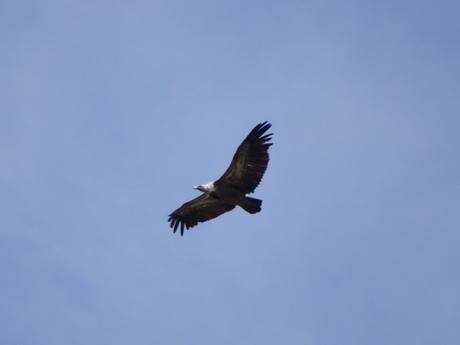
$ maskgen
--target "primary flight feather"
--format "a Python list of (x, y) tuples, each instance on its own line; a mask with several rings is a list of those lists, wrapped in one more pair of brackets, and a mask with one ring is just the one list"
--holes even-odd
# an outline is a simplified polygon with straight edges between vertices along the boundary
[(185, 203), (179, 208), (170, 214), (168, 220), (174, 233), (179, 229), (182, 236), (185, 229), (192, 228), (200, 222), (204, 222), (214, 218), (239, 206), (251, 214), (260, 212), (261, 208), (262, 200), (245, 196), (248, 194), (253, 193), (259, 184), (267, 168), (269, 160), (268, 150), (272, 143), (270, 142), (272, 133), (265, 134), (271, 126), (267, 121), (256, 125), (239, 146), (234, 155), (231, 164), (225, 172), (218, 180), (194, 187), (196, 189), (204, 193), (199, 196)]

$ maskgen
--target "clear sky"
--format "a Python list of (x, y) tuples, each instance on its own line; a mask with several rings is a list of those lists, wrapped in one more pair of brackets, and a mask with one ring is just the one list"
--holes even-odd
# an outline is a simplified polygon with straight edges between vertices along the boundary
[[(56, 345), (119, 344), (201, 345), (308, 344), (319, 345), (460, 344), (460, 26), (458, 1), (165, 1), (2, 0), (0, 6), (0, 343), (7, 345)], [(273, 124), (274, 141), (269, 168), (254, 196), (264, 200), (262, 213), (252, 216), (239, 209), (197, 227), (180, 237), (169, 230), (166, 215), (198, 193), (191, 186), (220, 177), (238, 145), (255, 124), (267, 120)]]

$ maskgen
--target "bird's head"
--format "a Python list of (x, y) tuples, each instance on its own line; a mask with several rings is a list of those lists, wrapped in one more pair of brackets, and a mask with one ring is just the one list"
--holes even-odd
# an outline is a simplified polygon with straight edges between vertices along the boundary
[(205, 185), (196, 185), (198, 186), (194, 186), (193, 188), (202, 192), (206, 192), (206, 190), (204, 186)]
[(206, 193), (210, 193), (214, 191), (215, 189), (213, 181), (208, 183), (203, 185), (194, 186), (193, 188), (202, 192)]

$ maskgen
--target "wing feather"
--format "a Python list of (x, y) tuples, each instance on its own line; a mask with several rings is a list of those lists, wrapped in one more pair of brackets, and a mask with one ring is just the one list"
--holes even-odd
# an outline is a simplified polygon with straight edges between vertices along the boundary
[(245, 194), (252, 193), (258, 186), (266, 170), (269, 160), (268, 150), (272, 143), (270, 142), (272, 133), (264, 134), (272, 125), (266, 121), (255, 126), (252, 130), (239, 146), (234, 155), (231, 164), (225, 172), (215, 183), (216, 185), (228, 183), (237, 188)]
[(168, 220), (174, 233), (180, 228), (181, 235), (183, 235), (185, 229), (192, 228), (200, 222), (205, 222), (233, 209), (235, 205), (228, 204), (205, 193), (185, 203), (179, 208), (170, 214)]

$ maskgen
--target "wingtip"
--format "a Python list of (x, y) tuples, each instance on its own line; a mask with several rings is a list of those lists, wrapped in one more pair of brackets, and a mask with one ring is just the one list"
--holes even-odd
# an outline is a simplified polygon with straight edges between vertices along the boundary
[(269, 123), (269, 121), (265, 121), (261, 123), (260, 122), (261, 127), (263, 127), (267, 129), (269, 129), (272, 125), (273, 124)]
[(257, 133), (258, 131), (259, 135), (262, 135), (272, 127), (271, 123), (270, 123), (267, 121), (263, 122), (258, 125)]
[(185, 232), (185, 230), (188, 230), (194, 226), (194, 224), (190, 224), (189, 222), (180, 220), (176, 218), (172, 217), (172, 215), (170, 215), (168, 219), (169, 225), (172, 230), (173, 233), (179, 232), (181, 236), (183, 236)]
[(248, 135), (247, 138), (254, 138), (263, 136), (267, 130), (271, 128), (272, 125), (267, 121), (265, 121), (256, 125), (251, 131)]

